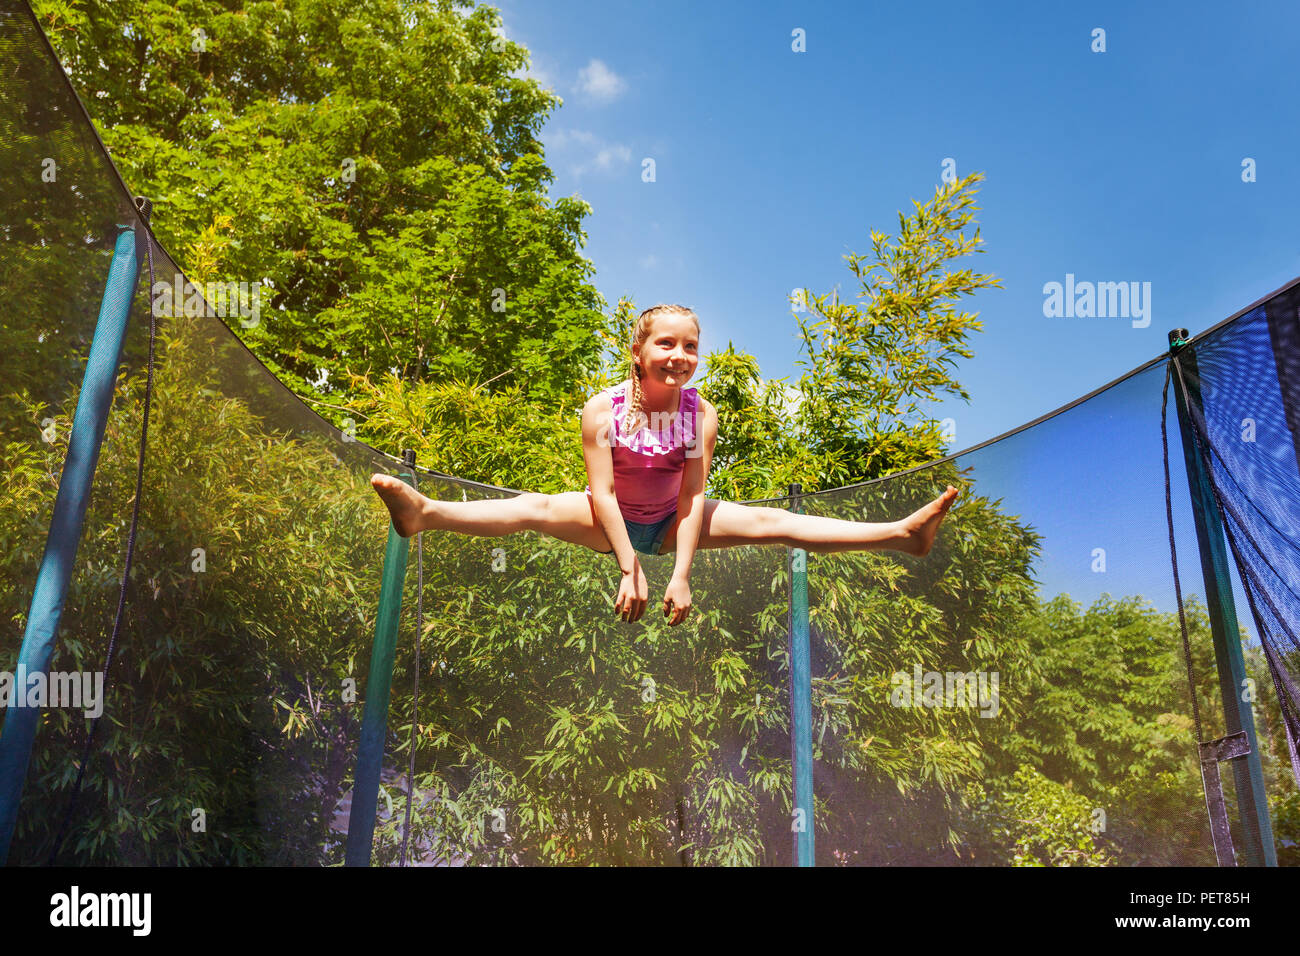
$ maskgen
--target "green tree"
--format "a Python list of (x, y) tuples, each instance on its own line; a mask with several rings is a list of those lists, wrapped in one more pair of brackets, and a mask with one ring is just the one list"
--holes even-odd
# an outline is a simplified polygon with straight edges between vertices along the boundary
[(810, 318), (798, 320), (810, 368), (799, 380), (798, 432), (811, 444), (816, 471), (803, 476), (805, 487), (832, 487), (896, 472), (944, 455), (939, 423), (923, 417), (919, 402), (953, 394), (970, 398), (948, 371), (961, 358), (974, 356), (965, 343), (969, 332), (982, 329), (974, 314), (957, 309), (960, 298), (1000, 283), (994, 276), (950, 267), (951, 261), (982, 250), (979, 229), (967, 235), (977, 209), (974, 199), (981, 172), (936, 188), (934, 199), (924, 205), (914, 200), (914, 215), (899, 214), (898, 240), (872, 229), (872, 255), (850, 254), (847, 264), (860, 284), (859, 304), (841, 302), (836, 292), (819, 296), (803, 291)]
[[(166, 247), (185, 251), (180, 263), (192, 280), (257, 283), (261, 313), (224, 318), (284, 383), (342, 428), (355, 375), (395, 373), (402, 381), (512, 385), (540, 407), (580, 405), (578, 390), (598, 360), (601, 300), (589, 281), (592, 266), (579, 253), (588, 205), (577, 199), (548, 200), (545, 187), (552, 179), (535, 134), (559, 98), (514, 73), (527, 63), (527, 50), (499, 35), (501, 16), (492, 8), (448, 0), (426, 3), (307, 0), (230, 7), (212, 0), (173, 3), (92, 1), (77, 6), (46, 0), (35, 7), (131, 188), (155, 200), (153, 227)], [(192, 243), (205, 236), (202, 258)]]
[(1091, 800), (1028, 766), (1021, 766), (995, 797), (990, 797), (982, 784), (971, 784), (967, 793), (970, 822), (968, 851), (973, 861), (985, 865), (1033, 866), (1107, 865), (1120, 861), (1099, 840), (1101, 821)]
[(782, 380), (763, 382), (755, 360), (733, 348), (710, 354), (701, 392), (719, 407), (719, 446), (716, 458), (717, 487), (740, 499), (784, 496), (789, 482), (799, 482), (807, 492), (869, 480), (943, 457), (940, 422), (924, 417), (920, 402), (952, 394), (970, 398), (949, 372), (958, 357), (971, 358), (966, 336), (982, 327), (974, 314), (957, 309), (960, 298), (1000, 284), (994, 276), (952, 267), (954, 260), (982, 250), (978, 227), (968, 235), (977, 207), (974, 201), (982, 174), (976, 173), (937, 189), (930, 203), (915, 203), (913, 215), (900, 214), (897, 240), (873, 229), (871, 254), (845, 257), (859, 285), (858, 303), (842, 302), (837, 291), (818, 296), (804, 289), (796, 310), (806, 369), (792, 386)]
[[(341, 468), (327, 436), (270, 431), (223, 375), (232, 369), (211, 347), (211, 319), (176, 319), (160, 341), (145, 492), (124, 621), (111, 674), (113, 679), (62, 862), (108, 865), (318, 864), (330, 858), (332, 816), (353, 767), (360, 712), (339, 694), (372, 630), (383, 518), (363, 475)], [(51, 670), (98, 671), (103, 665), (118, 599), (127, 508), (133, 491), (143, 412), (143, 372), (119, 381)], [(5, 444), (4, 509), (0, 511), (1, 579), (17, 586), (4, 588), (3, 618), (21, 635), (76, 403), (75, 388), (58, 406), (31, 406), (22, 417), (53, 422), (51, 443), (30, 435)], [(63, 817), (89, 725), (75, 709), (49, 708), (36, 741), (11, 861), (44, 863)], [(12, 671), (19, 648), (6, 641), (0, 667)], [(206, 828), (194, 829), (198, 809)]]
[[(1137, 595), (1116, 600), (1105, 594), (1084, 612), (1066, 595), (1057, 595), (1021, 621), (1018, 633), (1027, 640), (1028, 666), (1020, 676), (1026, 698), (1034, 704), (1010, 723), (993, 751), (991, 795), (1004, 785), (998, 799), (1010, 816), (1024, 781), (1011, 785), (1019, 768), (1026, 767), (1083, 798), (1106, 824), (1097, 839), (1127, 863), (1205, 863), (1209, 847), (1188, 681), (1177, 614), (1161, 614)], [(1204, 606), (1192, 596), (1185, 602), (1203, 736), (1209, 740), (1222, 733), (1222, 707), (1219, 703), (1210, 630)]]

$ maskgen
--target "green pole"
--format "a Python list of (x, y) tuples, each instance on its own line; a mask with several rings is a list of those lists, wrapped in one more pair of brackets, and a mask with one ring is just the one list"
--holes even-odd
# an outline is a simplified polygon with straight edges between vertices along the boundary
[[(38, 570), (16, 668), (15, 688), (5, 714), (0, 742), (0, 867), (6, 863), (17, 821), (35, 738), (41, 723), (41, 708), (17, 703), (28, 699), (28, 680), (45, 676), (54, 652), (67, 592), (76, 568), (76, 560), (112, 400), (140, 270), (140, 252), (147, 240), (144, 228), (118, 223), (114, 251), (87, 360), (42, 559)], [(136, 204), (146, 222), (150, 211), (149, 200), (138, 196)]]
[(1211, 482), (1208, 448), (1202, 448), (1193, 424), (1189, 402), (1204, 420), (1196, 355), (1187, 344), (1188, 331), (1181, 329), (1169, 332), (1170, 350), (1174, 362), (1175, 396), (1206, 594), (1227, 734), (1245, 732), (1250, 752), (1231, 760), (1236, 788), (1239, 817), (1245, 836), (1244, 852), (1248, 866), (1277, 866), (1277, 862), (1252, 707), (1243, 693), (1247, 677), (1230, 581), (1225, 532)]
[[(390, 522), (374, 641), (369, 670), (345, 851), (345, 866), (370, 866), (396, 644), (410, 539), (401, 537)], [(404, 463), (413, 470), (415, 462), (414, 451), (404, 450)], [(402, 479), (411, 484), (411, 479), (403, 474)]]
[[(815, 866), (814, 845), (814, 818), (809, 620), (807, 576), (807, 551), (801, 548), (791, 548), (790, 555), (791, 590), (790, 604), (789, 649), (791, 664), (791, 734), (794, 804), (792, 819), (794, 862), (797, 867)], [(793, 512), (800, 512), (801, 484), (791, 484), (789, 489)]]

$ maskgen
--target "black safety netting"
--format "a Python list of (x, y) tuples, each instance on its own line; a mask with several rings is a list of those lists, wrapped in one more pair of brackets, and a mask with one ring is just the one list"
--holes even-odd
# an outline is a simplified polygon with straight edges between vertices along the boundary
[[(1168, 362), (1161, 358), (1060, 412), (965, 453), (873, 483), (801, 496), (801, 512), (870, 523), (900, 519), (954, 484), (962, 493), (926, 557), (872, 551), (809, 555), (816, 858), (823, 865), (1211, 865), (1215, 862), (1197, 754), (1197, 732), (1171, 571), (1160, 412)], [(232, 329), (254, 317), (226, 314), (195, 296), (198, 314), (160, 317), (140, 523), (124, 621), (100, 725), (59, 862), (81, 864), (341, 864), (389, 523), (368, 476), (409, 470), (319, 418), (248, 351)], [(653, 610), (673, 556), (645, 557), (652, 611), (630, 626), (611, 611), (619, 573), (613, 558), (529, 531), (492, 539), (431, 531), (411, 540), (373, 855), (383, 865), (398, 860), (407, 801), (418, 580), (423, 576), (423, 621), (410, 840), (412, 862), (428, 864), (789, 864), (792, 839), (788, 640), (790, 549), (779, 545), (699, 551), (690, 578), (695, 609), (686, 624), (669, 629)], [(0, 519), (1, 670), (14, 670), (119, 223), (143, 226), (126, 190), (28, 13), (0, 7), (0, 212), (0, 428), (6, 485)], [(1279, 370), (1296, 355), (1277, 330), (1297, 321), (1294, 288), (1194, 339), (1205, 438), (1234, 556), (1234, 588), (1278, 859), (1294, 863), (1299, 817), (1291, 765), (1296, 728), (1300, 485)], [(146, 262), (51, 670), (101, 669), (117, 604), (144, 411), (150, 303)], [(48, 707), (37, 735), (9, 862), (45, 863), (62, 824), (89, 726), (81, 711)], [(1202, 740), (1227, 733), (1172, 387), (1168, 414), (1170, 489)], [(419, 490), (444, 502), (509, 496), (515, 492), (418, 471)], [(1228, 812), (1241, 855), (1243, 806), (1225, 764)], [(185, 284), (168, 253), (154, 246), (155, 281)], [(752, 506), (790, 509), (783, 498)]]

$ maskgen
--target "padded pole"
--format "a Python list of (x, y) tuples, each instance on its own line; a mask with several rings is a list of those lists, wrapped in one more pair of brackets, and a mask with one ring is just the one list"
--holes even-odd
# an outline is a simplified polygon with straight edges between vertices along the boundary
[(1193, 404), (1204, 421), (1195, 352), (1186, 343), (1185, 330), (1176, 330), (1169, 335), (1175, 370), (1175, 404), (1177, 409), (1213, 640), (1227, 735), (1245, 732), (1249, 752), (1231, 759), (1247, 866), (1277, 866), (1277, 862), (1251, 702), (1243, 697), (1247, 676), (1231, 585), (1223, 524), (1211, 482), (1209, 452), (1197, 438), (1188, 405)]
[[(792, 819), (794, 864), (803, 867), (815, 866), (811, 694), (808, 593), (807, 580), (807, 551), (801, 548), (792, 548), (790, 552), (791, 589), (790, 606), (789, 649), (791, 664), (791, 734), (794, 804)], [(800, 484), (792, 484), (789, 489), (793, 512), (800, 512)]]
[(6, 862), (15, 828), (41, 709), (33, 706), (14, 706), (26, 702), (29, 681), (48, 671), (69, 583), (72, 577), (127, 330), (130, 308), (138, 281), (140, 265), (135, 227), (119, 224), (114, 252), (80, 391), (43, 556), (38, 571), (0, 741), (0, 866)]
[[(390, 522), (374, 641), (372, 649), (345, 850), (345, 866), (370, 866), (377, 808), (398, 629), (410, 539), (401, 537)], [(404, 450), (404, 461), (408, 467), (414, 469), (415, 457), (413, 450)], [(402, 479), (412, 484), (410, 477), (403, 475)]]

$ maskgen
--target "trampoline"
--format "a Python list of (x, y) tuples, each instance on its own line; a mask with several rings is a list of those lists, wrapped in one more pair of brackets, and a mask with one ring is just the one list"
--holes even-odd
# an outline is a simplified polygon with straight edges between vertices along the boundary
[[(1300, 705), (1300, 279), (1198, 333), (1170, 328), (1170, 350), (1074, 402), (993, 440), (898, 474), (839, 489), (798, 489), (763, 504), (860, 521), (893, 520), (954, 484), (962, 493), (927, 557), (750, 547), (696, 553), (691, 582), (696, 607), (684, 625), (620, 624), (607, 613), (619, 570), (607, 557), (526, 531), (494, 540), (432, 532), (399, 539), (367, 480), (376, 471), (399, 475), (433, 498), (472, 500), (520, 493), (426, 470), (399, 449), (371, 449), (317, 415), (259, 361), (148, 231), (152, 211), (123, 182), (27, 5), (0, 3), (0, 56), (9, 93), (0, 106), (1, 338), (5, 363), (0, 419), (8, 485), (0, 520), (0, 593), (10, 630), (0, 646), (0, 670), (15, 676), (0, 732), (0, 852), (10, 865), (595, 865), (1288, 865), (1297, 862)], [(103, 673), (102, 717), (87, 720), (85, 707), (17, 705), (18, 676)], [(201, 305), (150, 320), (151, 291), (167, 286)], [(643, 557), (651, 584), (667, 579), (672, 557)], [(43, 158), (56, 159), (58, 183), (40, 183)]]

